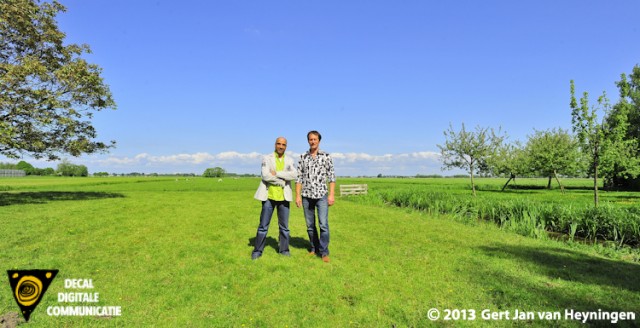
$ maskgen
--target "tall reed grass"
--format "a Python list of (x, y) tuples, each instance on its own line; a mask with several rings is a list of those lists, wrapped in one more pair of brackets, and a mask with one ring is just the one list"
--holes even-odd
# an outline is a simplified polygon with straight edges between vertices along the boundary
[(382, 202), (401, 207), (411, 208), (433, 214), (443, 214), (450, 215), (461, 221), (483, 220), (493, 222), (504, 229), (514, 231), (522, 235), (540, 238), (550, 232), (565, 234), (571, 239), (580, 238), (594, 242), (601, 241), (609, 241), (621, 246), (625, 245), (636, 246), (640, 243), (640, 207), (622, 207), (607, 203), (602, 203), (597, 207), (585, 204), (557, 203), (542, 203), (538, 201), (524, 198), (512, 199), (473, 198), (451, 193), (417, 188), (387, 189), (371, 195), (368, 197), (377, 197)]

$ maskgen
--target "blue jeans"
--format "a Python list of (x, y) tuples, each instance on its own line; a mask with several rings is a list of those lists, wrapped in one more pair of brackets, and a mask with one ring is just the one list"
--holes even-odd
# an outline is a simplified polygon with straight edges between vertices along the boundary
[(289, 249), (290, 233), (288, 225), (289, 218), (290, 202), (286, 201), (276, 201), (270, 199), (262, 202), (262, 208), (260, 218), (260, 223), (258, 227), (255, 242), (255, 247), (253, 251), (253, 255), (261, 256), (266, 244), (266, 238), (274, 208), (277, 208), (277, 212), (279, 229), (279, 253), (285, 255), (289, 255)]
[[(319, 199), (314, 199), (302, 197), (302, 201), (309, 239), (311, 245), (311, 249), (310, 251), (319, 253), (323, 256), (329, 255), (329, 251), (328, 246), (330, 238), (328, 218), (328, 205), (327, 194), (325, 196)], [(319, 236), (316, 227), (316, 208), (317, 210), (318, 221), (320, 232)]]

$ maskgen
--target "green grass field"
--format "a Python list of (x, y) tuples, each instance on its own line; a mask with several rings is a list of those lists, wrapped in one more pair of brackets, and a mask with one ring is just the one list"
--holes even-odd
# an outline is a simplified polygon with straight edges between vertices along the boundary
[[(323, 263), (319, 258), (307, 255), (307, 239), (302, 209), (291, 207), (291, 258), (277, 255), (277, 220), (272, 220), (266, 252), (259, 260), (251, 261), (252, 242), (257, 228), (260, 203), (252, 198), (259, 179), (243, 178), (239, 179), (169, 178), (108, 178), (16, 178), (0, 180), (0, 237), (2, 269), (56, 269), (60, 271), (29, 320), (28, 327), (148, 327), (366, 327), (487, 326), (582, 327), (581, 321), (564, 318), (567, 310), (598, 312), (631, 312), (640, 316), (640, 264), (604, 257), (589, 247), (524, 237), (485, 223), (462, 224), (446, 216), (380, 204), (364, 197), (338, 198), (330, 213), (332, 263)], [(346, 179), (338, 183), (368, 183), (372, 194), (410, 184), (414, 187), (433, 188), (461, 195), (468, 193), (465, 180), (435, 179)], [(113, 317), (48, 316), (47, 308), (78, 305), (121, 306), (122, 316)], [(99, 292), (99, 303), (59, 303), (57, 297), (60, 292)], [(0, 290), (0, 315), (19, 311), (6, 277)], [(510, 320), (516, 311), (561, 313), (561, 320), (528, 319), (518, 321)], [(511, 195), (526, 195), (551, 199), (560, 198), (559, 190), (514, 190)], [(64, 289), (64, 279), (92, 279), (94, 288), (90, 290)], [(480, 194), (500, 189), (503, 180), (480, 180)], [(577, 189), (564, 196), (588, 203), (590, 192)], [(484, 309), (503, 316), (501, 320), (482, 319)], [(611, 326), (611, 320), (588, 320), (590, 326)], [(640, 318), (633, 321), (619, 321), (618, 326), (639, 326)], [(439, 310), (440, 318), (433, 322), (429, 318), (431, 308)], [(455, 320), (444, 320), (449, 312)]]

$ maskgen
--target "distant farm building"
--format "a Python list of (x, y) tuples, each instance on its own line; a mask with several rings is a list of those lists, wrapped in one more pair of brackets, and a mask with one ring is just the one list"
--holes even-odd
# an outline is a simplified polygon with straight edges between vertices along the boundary
[(26, 174), (24, 170), (6, 169), (0, 169), (0, 177), (22, 177), (26, 176)]

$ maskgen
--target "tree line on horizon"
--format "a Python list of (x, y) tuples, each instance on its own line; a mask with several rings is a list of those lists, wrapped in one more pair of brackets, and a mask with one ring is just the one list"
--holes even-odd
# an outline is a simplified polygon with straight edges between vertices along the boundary
[(27, 176), (63, 176), (84, 177), (88, 176), (88, 168), (84, 165), (79, 165), (71, 163), (67, 160), (64, 160), (58, 164), (56, 170), (50, 167), (46, 168), (38, 168), (23, 160), (16, 163), (4, 163), (0, 162), (0, 169), (23, 170)]

